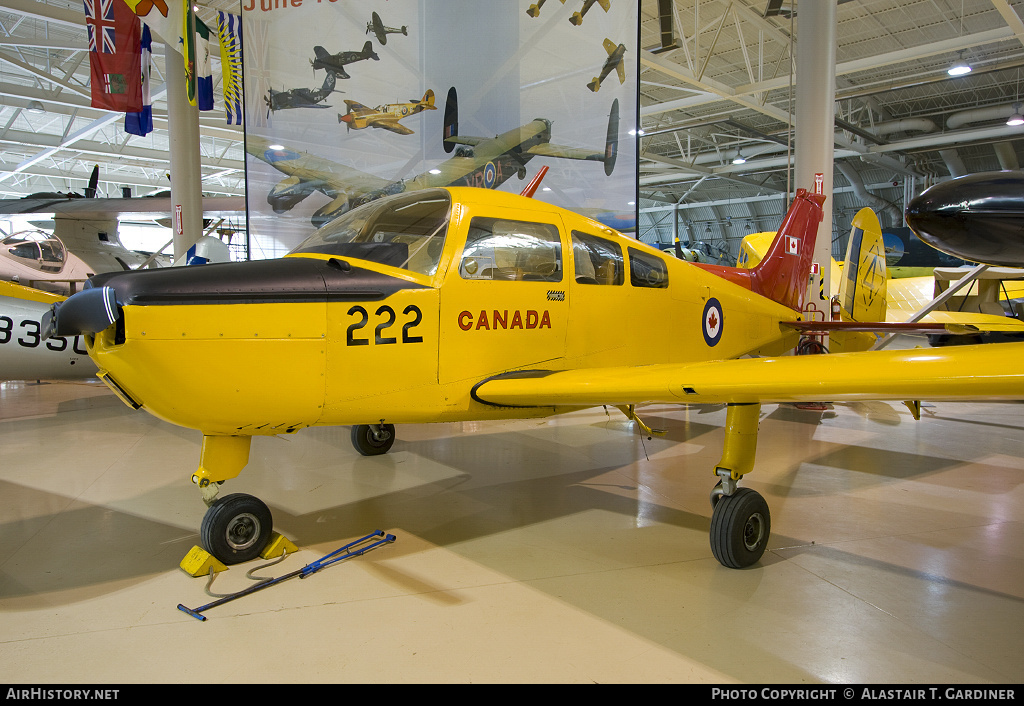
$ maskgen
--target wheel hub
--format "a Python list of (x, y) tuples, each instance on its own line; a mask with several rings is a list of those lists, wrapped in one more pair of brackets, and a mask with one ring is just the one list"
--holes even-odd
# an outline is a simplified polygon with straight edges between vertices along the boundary
[(260, 523), (257, 517), (250, 513), (243, 513), (232, 519), (226, 530), (226, 541), (231, 548), (237, 551), (249, 548), (258, 539), (260, 532)]
[(764, 537), (765, 527), (764, 519), (760, 513), (753, 513), (747, 520), (743, 529), (743, 541), (745, 548), (749, 551), (754, 551), (759, 547)]

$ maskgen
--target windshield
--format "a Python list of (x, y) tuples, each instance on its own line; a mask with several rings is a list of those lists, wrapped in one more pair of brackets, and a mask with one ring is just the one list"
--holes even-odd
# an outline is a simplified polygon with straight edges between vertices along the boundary
[(290, 254), (314, 253), (362, 259), (431, 276), (436, 272), (444, 242), (450, 212), (450, 198), (447, 192), (439, 189), (430, 189), (379, 199), (363, 205), (326, 224), (293, 250)]

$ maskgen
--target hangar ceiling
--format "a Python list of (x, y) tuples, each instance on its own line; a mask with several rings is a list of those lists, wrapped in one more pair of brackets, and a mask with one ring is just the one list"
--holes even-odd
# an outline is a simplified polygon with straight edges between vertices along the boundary
[[(791, 185), (795, 82), (791, 69), (799, 38), (799, 4), (791, 0), (640, 0), (641, 31), (640, 237), (646, 241), (672, 242), (674, 228), (682, 240), (700, 242), (727, 261), (733, 257), (743, 234), (777, 228), (784, 210)], [(875, 207), (885, 225), (899, 226), (904, 202), (930, 184), (961, 174), (1019, 167), (1024, 129), (1004, 124), (1022, 98), (1021, 82), (1024, 59), (1024, 0), (838, 0), (833, 227), (836, 253), (853, 214), (864, 205)], [(100, 165), (100, 193), (118, 197), (125, 186), (140, 195), (168, 188), (169, 161), (163, 44), (154, 42), (154, 132), (142, 139), (123, 132), (122, 116), (90, 108), (84, 18), (81, 0), (6, 0), (0, 10), (0, 198), (14, 198), (38, 191), (83, 191), (94, 163)], [(224, 124), (218, 65), (214, 65), (217, 110), (200, 116), (202, 174), (205, 194), (234, 195), (245, 193), (241, 128)], [(198, 3), (200, 17), (212, 25), (218, 8), (238, 12), (238, 0), (208, 0)], [(972, 65), (972, 73), (953, 79), (945, 71), (960, 58)], [(663, 17), (672, 18), (672, 48), (662, 51)], [(747, 161), (733, 164), (738, 153)]]

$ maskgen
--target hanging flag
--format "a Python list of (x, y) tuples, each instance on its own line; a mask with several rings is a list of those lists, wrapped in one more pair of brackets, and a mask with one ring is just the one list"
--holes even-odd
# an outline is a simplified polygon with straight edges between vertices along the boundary
[(180, 53), (182, 41), (182, 28), (183, 12), (181, 6), (184, 0), (123, 0), (142, 21), (150, 26), (151, 30), (166, 47)]
[(136, 112), (142, 110), (142, 88), (139, 68), (141, 64), (140, 43), (141, 32), (139, 20), (122, 0), (84, 0), (90, 62), (91, 107), (122, 112)]
[(196, 46), (197, 88), (197, 103), (199, 111), (209, 111), (214, 109), (214, 100), (210, 42), (210, 30), (200, 18), (196, 17), (195, 24), (197, 37)]
[(197, 105), (196, 42), (196, 33), (194, 9), (190, 1), (185, 1), (182, 7), (183, 13), (182, 34), (183, 44), (181, 50), (184, 61), (186, 92), (189, 104), (193, 106)]
[(242, 124), (242, 45), (241, 16), (219, 10), (218, 15), (218, 31), (223, 79), (222, 88), (225, 104), (227, 124)]
[(143, 24), (141, 38), (141, 62), (142, 102), (143, 106), (141, 112), (127, 112), (125, 118), (125, 131), (142, 137), (153, 131), (151, 85), (152, 45), (151, 32), (148, 25)]

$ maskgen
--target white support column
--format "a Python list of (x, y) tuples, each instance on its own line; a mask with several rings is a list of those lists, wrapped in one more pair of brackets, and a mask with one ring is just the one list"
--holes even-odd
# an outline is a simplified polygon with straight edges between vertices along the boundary
[(817, 0), (800, 4), (797, 19), (795, 141), (795, 187), (814, 191), (816, 173), (823, 176), (823, 192), (827, 198), (823, 206), (824, 214), (816, 240), (814, 261), (819, 264), (826, 301), (819, 301), (821, 286), (808, 293), (808, 301), (816, 301), (819, 309), (829, 312), (831, 242), (832, 238), (832, 206), (833, 188), (835, 75), (837, 20), (837, 0)]
[(171, 217), (174, 242), (174, 257), (177, 262), (202, 235), (202, 191), (200, 161), (198, 108), (189, 104), (185, 91), (185, 75), (183, 58), (181, 54), (168, 48), (166, 56), (168, 122), (170, 161), (170, 180), (172, 207)]

